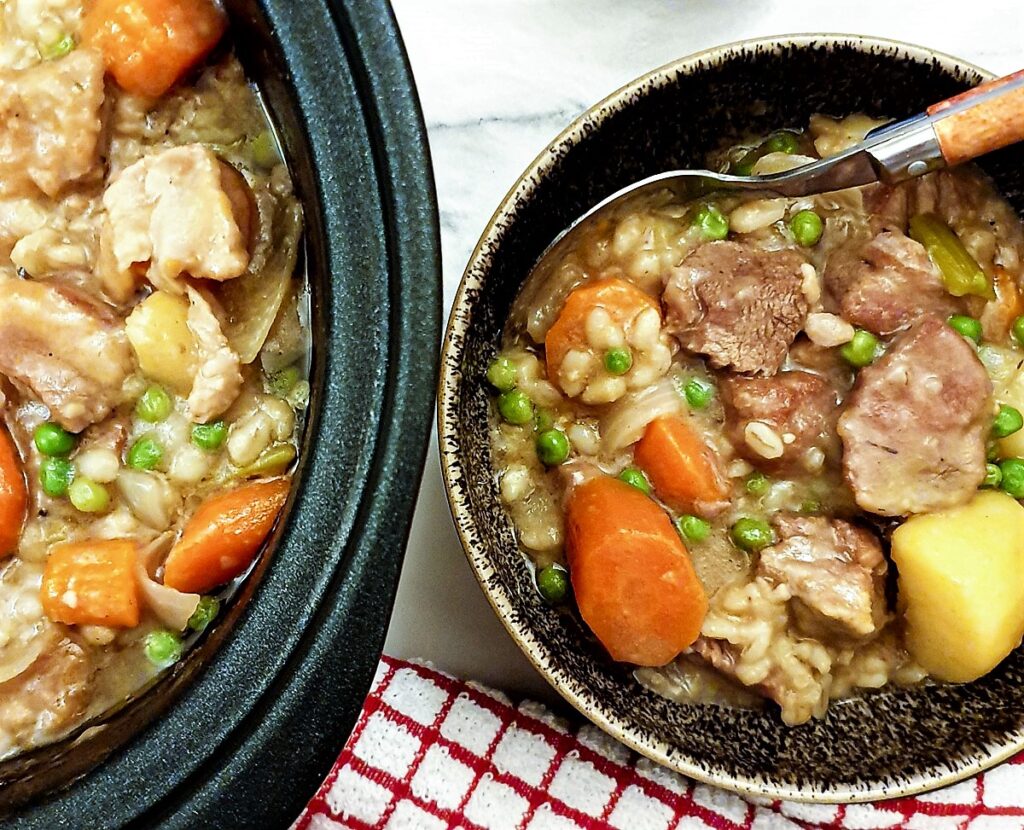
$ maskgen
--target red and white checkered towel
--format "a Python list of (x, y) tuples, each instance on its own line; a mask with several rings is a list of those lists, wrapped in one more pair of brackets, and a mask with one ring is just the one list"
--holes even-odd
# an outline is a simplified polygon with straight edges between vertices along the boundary
[(292, 830), (444, 830), (576, 830), (580, 828), (614, 828), (618, 830), (789, 830), (813, 828), (936, 830), (1019, 830), (1024, 827), (1024, 755), (977, 778), (928, 795), (870, 805), (832, 806), (749, 800), (686, 779), (641, 758), (590, 725), (571, 724), (534, 703), (515, 707), (504, 695), (472, 683), (459, 681), (430, 667), (384, 657), (355, 730), (323, 785)]

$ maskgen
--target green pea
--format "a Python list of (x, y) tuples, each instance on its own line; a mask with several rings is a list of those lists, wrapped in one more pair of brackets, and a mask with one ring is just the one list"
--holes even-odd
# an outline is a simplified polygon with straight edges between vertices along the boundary
[(1005, 405), (1000, 405), (999, 410), (994, 420), (991, 431), (992, 436), (996, 438), (1004, 438), (1017, 432), (1024, 426), (1024, 417), (1019, 410), (1011, 406)]
[(534, 407), (529, 397), (520, 390), (514, 389), (502, 393), (498, 398), (498, 408), (502, 418), (508, 423), (515, 425), (520, 425), (528, 423), (533, 419)]
[(990, 462), (997, 462), (1001, 455), (999, 447), (997, 443), (991, 440), (986, 447), (986, 460)]
[(705, 520), (693, 515), (683, 515), (676, 520), (675, 525), (678, 533), (687, 541), (697, 543), (704, 541), (710, 533), (711, 529), (710, 523)]
[(996, 463), (986, 463), (986, 474), (981, 486), (984, 488), (994, 489), (999, 487), (1002, 481), (1003, 474), (1001, 469)]
[(69, 487), (75, 476), (75, 469), (71, 462), (61, 457), (48, 457), (41, 462), (39, 477), (41, 486), (45, 494), (54, 498), (64, 497), (68, 492)]
[(206, 629), (219, 613), (220, 603), (217, 598), (209, 596), (202, 596), (193, 614), (189, 619), (187, 624), (189, 629), (200, 632)]
[(136, 413), (140, 419), (150, 423), (155, 423), (165, 420), (173, 410), (173, 401), (169, 394), (161, 387), (155, 385), (148, 387), (136, 403)]
[(286, 398), (296, 385), (301, 379), (302, 373), (297, 366), (291, 366), (274, 373), (267, 378), (267, 387), (270, 392), (278, 397)]
[(159, 466), (163, 458), (163, 448), (153, 437), (145, 436), (136, 441), (130, 448), (127, 455), (127, 463), (129, 467), (141, 470), (153, 470)]
[(758, 470), (747, 476), (745, 483), (745, 488), (748, 493), (755, 496), (760, 496), (765, 494), (768, 490), (770, 486), (770, 479)]
[(217, 450), (223, 445), (228, 433), (228, 426), (224, 421), (219, 420), (205, 424), (196, 424), (192, 429), (191, 439), (193, 444), (204, 450), (211, 451)]
[(143, 648), (145, 656), (151, 663), (160, 668), (167, 668), (180, 660), (183, 652), (183, 643), (178, 635), (168, 630), (159, 629), (148, 633), (144, 639)]
[(536, 451), (539, 459), (547, 466), (556, 466), (565, 462), (569, 456), (570, 448), (570, 442), (563, 431), (556, 429), (547, 429), (536, 436)]
[(799, 148), (799, 141), (798, 137), (795, 133), (788, 131), (780, 131), (769, 137), (762, 145), (763, 151), (767, 153), (779, 152), (787, 154), (795, 154)]
[(860, 368), (871, 364), (877, 356), (879, 349), (879, 341), (873, 334), (862, 329), (857, 329), (852, 339), (840, 348), (840, 352), (843, 358), (854, 367)]
[(712, 400), (714, 393), (714, 388), (709, 384), (697, 378), (693, 378), (686, 383), (683, 388), (683, 392), (687, 402), (690, 407), (697, 410), (706, 408)]
[(45, 60), (54, 60), (65, 56), (71, 53), (75, 48), (76, 44), (73, 36), (69, 33), (65, 33), (57, 40), (41, 48), (40, 53)]
[(542, 432), (554, 428), (556, 422), (554, 414), (550, 410), (542, 408), (537, 408), (535, 412), (534, 421), (534, 427), (537, 432)]
[(979, 320), (965, 315), (952, 315), (947, 319), (948, 324), (956, 331), (963, 336), (977, 343), (981, 342), (982, 334), (982, 325)]
[(730, 167), (729, 172), (735, 175), (742, 176), (748, 176), (752, 175), (753, 169), (759, 154), (755, 151), (751, 151), (732, 163)]
[(1012, 332), (1014, 337), (1020, 345), (1024, 346), (1024, 314), (1015, 319), (1012, 325)]
[(804, 247), (812, 247), (820, 240), (823, 233), (823, 223), (819, 215), (811, 210), (801, 210), (790, 219), (790, 229), (797, 243)]
[(106, 510), (111, 499), (106, 488), (102, 485), (84, 477), (76, 477), (68, 488), (68, 496), (73, 506), (82, 513), (98, 513)]
[(712, 204), (704, 204), (696, 211), (693, 221), (693, 225), (699, 228), (705, 240), (721, 240), (727, 237), (729, 230), (729, 220), (718, 207)]
[(486, 375), (488, 382), (500, 392), (506, 392), (511, 390), (515, 387), (517, 377), (515, 365), (508, 357), (497, 357), (490, 365), (487, 370)]
[(807, 498), (800, 504), (800, 513), (818, 513), (821, 509), (821, 503), (817, 499), (811, 498)]
[(618, 479), (641, 491), (646, 495), (650, 495), (651, 488), (646, 476), (642, 471), (634, 467), (628, 467), (618, 474)]
[(34, 432), (33, 441), (41, 454), (52, 457), (68, 455), (74, 449), (76, 442), (76, 436), (68, 432), (57, 423), (47, 422), (39, 425)]
[(570, 587), (569, 575), (565, 569), (555, 565), (549, 565), (538, 572), (536, 579), (538, 588), (545, 601), (554, 604), (562, 602), (567, 595)]
[(1018, 458), (1009, 458), (1000, 462), (999, 467), (1002, 474), (1002, 479), (1000, 485), (1003, 490), (1015, 498), (1024, 498), (1024, 459)]
[(762, 520), (749, 517), (744, 517), (737, 520), (730, 529), (730, 536), (734, 544), (740, 549), (751, 552), (758, 551), (774, 542), (774, 535), (768, 523)]
[(623, 375), (632, 367), (633, 359), (629, 348), (617, 347), (607, 350), (604, 356), (604, 366), (609, 373), (616, 376)]

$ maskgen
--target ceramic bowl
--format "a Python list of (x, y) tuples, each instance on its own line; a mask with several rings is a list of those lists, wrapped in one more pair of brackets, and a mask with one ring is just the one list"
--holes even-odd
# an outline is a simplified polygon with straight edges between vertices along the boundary
[[(499, 618), (534, 665), (571, 704), (608, 733), (652, 759), (695, 779), (750, 795), (820, 802), (856, 802), (908, 795), (950, 784), (994, 765), (1024, 747), (1024, 651), (1018, 650), (991, 674), (970, 685), (887, 690), (831, 704), (826, 717), (795, 728), (783, 726), (776, 714), (669, 702), (637, 684), (628, 666), (612, 662), (573, 613), (560, 613), (542, 602), (499, 497), (488, 442), (491, 408), (484, 373), (499, 346), (501, 330), (515, 296), (535, 260), (561, 229), (595, 202), (632, 181), (667, 169), (700, 167), (705, 154), (727, 139), (805, 123), (815, 111), (837, 116), (859, 111), (878, 116), (906, 117), (989, 76), (983, 70), (933, 50), (884, 40), (838, 35), (804, 35), (745, 42), (720, 47), (674, 62), (634, 81), (585, 113), (541, 152), (498, 207), (468, 265), (454, 305), (443, 350), (439, 408), (440, 447), (451, 509), (471, 566)], [(1018, 147), (987, 157), (982, 164), (1019, 211), (1024, 205), (1024, 148)]]

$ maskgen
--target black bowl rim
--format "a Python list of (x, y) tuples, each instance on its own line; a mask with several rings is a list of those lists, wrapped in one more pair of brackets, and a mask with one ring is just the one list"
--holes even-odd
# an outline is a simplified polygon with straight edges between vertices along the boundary
[[(47, 828), (84, 825), (103, 827), (285, 827), (296, 818), (327, 774), (359, 713), (377, 667), (389, 619), (429, 439), (442, 310), (439, 220), (425, 125), (404, 46), (388, 0), (321, 0), (296, 6), (286, 0), (229, 0), (229, 4), (252, 9), (252, 22), (274, 41), (263, 59), (277, 64), (276, 85), (294, 100), (294, 147), (308, 152), (307, 223), (317, 226), (311, 253), (321, 267), (325, 291), (311, 321), (326, 345), (314, 349), (311, 415), (289, 507), (275, 534), (273, 556), (264, 555), (239, 596), (234, 631), (192, 678), (195, 660), (186, 659), (166, 679), (166, 718), (131, 729), (131, 742), (86, 775), (0, 819), (4, 827)], [(370, 319), (381, 326), (379, 362), (365, 365), (373, 410), (365, 413), (357, 449), (337, 440), (324, 415), (345, 397), (342, 331), (327, 343), (345, 309), (344, 293), (361, 289), (381, 298)], [(337, 447), (349, 453), (362, 477), (352, 488), (353, 498), (345, 505), (318, 506), (345, 477), (323, 454)], [(293, 592), (273, 590), (299, 566), (280, 554), (301, 547), (304, 574), (315, 573), (318, 603), (301, 603)], [(216, 689), (216, 675), (248, 662), (255, 681), (234, 700)], [(285, 634), (274, 627), (274, 613), (288, 603), (303, 610), (293, 616), (302, 631), (283, 647)], [(356, 248), (343, 223), (368, 215)], [(307, 48), (313, 24), (319, 26), (317, 50)], [(143, 704), (159, 693), (154, 688), (138, 701)], [(244, 649), (263, 651), (253, 661)]]
[(1006, 735), (1005, 740), (957, 770), (918, 772), (904, 785), (877, 779), (855, 789), (833, 786), (822, 780), (804, 788), (781, 784), (765, 776), (737, 776), (722, 772), (709, 772), (687, 759), (685, 751), (660, 741), (647, 740), (633, 731), (629, 723), (604, 712), (598, 699), (576, 692), (570, 680), (559, 667), (547, 664), (538, 652), (539, 644), (527, 625), (514, 622), (510, 599), (498, 586), (485, 544), (477, 546), (470, 537), (477, 532), (466, 498), (460, 491), (455, 472), (461, 470), (458, 408), (462, 378), (460, 369), (461, 335), (471, 324), (474, 294), (484, 288), (473, 272), (482, 263), (488, 243), (501, 232), (501, 220), (514, 211), (514, 205), (534, 188), (532, 182), (558, 161), (557, 148), (585, 140), (588, 127), (600, 123), (631, 95), (672, 82), (673, 78), (699, 69), (701, 63), (750, 53), (793, 46), (804, 48), (841, 45), (863, 51), (880, 49), (921, 62), (936, 62), (949, 69), (971, 72), (986, 80), (996, 76), (973, 63), (933, 48), (889, 38), (836, 32), (810, 32), (743, 39), (705, 49), (666, 63), (628, 82), (580, 114), (534, 158), (504, 196), (485, 227), (467, 263), (450, 312), (442, 346), (437, 409), (438, 446), (446, 495), (462, 547), (483, 593), (503, 626), (536, 670), (577, 711), (614, 738), (640, 754), (687, 777), (746, 796), (809, 803), (854, 804), (911, 796), (950, 786), (998, 765), (1024, 749), (1024, 730)]

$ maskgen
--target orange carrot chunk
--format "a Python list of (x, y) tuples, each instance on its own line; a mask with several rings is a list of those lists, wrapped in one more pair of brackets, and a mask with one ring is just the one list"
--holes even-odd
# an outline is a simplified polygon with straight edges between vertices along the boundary
[(130, 540), (91, 540), (86, 542), (60, 544), (52, 548), (45, 567), (41, 589), (41, 598), (44, 611), (52, 621), (78, 625), (88, 624), (128, 628), (138, 625), (140, 618), (140, 604), (135, 574), (136, 544)]
[(680, 417), (667, 416), (658, 418), (650, 423), (635, 450), (634, 461), (647, 475), (658, 497), (675, 510), (701, 514), (711, 511), (727, 497), (728, 490), (712, 451), (695, 431)]
[(707, 597), (683, 544), (665, 512), (639, 490), (614, 478), (596, 477), (574, 488), (567, 505), (567, 557), (574, 594), (584, 621), (615, 660), (646, 666), (660, 666), (669, 662), (696, 640), (707, 611)]
[(221, 39), (227, 27), (226, 15), (213, 0), (95, 0), (83, 19), (82, 32), (83, 43), (102, 52), (106, 67), (121, 87), (131, 93), (158, 98), (169, 90), (183, 75), (202, 61)]
[(16, 551), (26, 515), (27, 505), (27, 490), (20, 457), (14, 442), (4, 427), (0, 424), (0, 560)]
[(253, 561), (270, 531), (287, 498), (290, 482), (287, 477), (245, 485), (209, 499), (200, 506), (187, 525), (180, 539), (169, 554), (164, 566), (164, 584), (179, 591), (190, 593), (204, 593), (242, 574)]
[(621, 326), (649, 307), (661, 310), (653, 298), (629, 282), (618, 278), (608, 278), (590, 282), (572, 291), (567, 298), (558, 317), (545, 336), (545, 349), (548, 379), (557, 383), (559, 367), (568, 352), (573, 349), (587, 350), (586, 323), (591, 312), (598, 307), (604, 308), (612, 319)]

